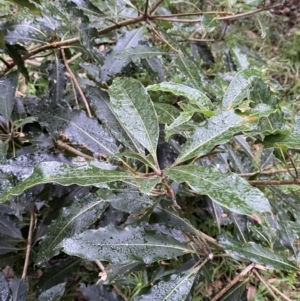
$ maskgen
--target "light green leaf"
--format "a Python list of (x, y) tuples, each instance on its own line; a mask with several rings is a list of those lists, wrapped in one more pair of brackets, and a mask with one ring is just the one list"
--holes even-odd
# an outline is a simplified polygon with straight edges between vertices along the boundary
[(159, 133), (158, 120), (154, 106), (146, 90), (139, 81), (131, 78), (118, 78), (113, 81), (109, 91), (111, 99), (112, 106), (118, 118), (131, 135), (147, 149), (157, 163), (156, 152)]
[(180, 111), (174, 106), (170, 104), (164, 103), (154, 103), (154, 107), (156, 111), (158, 118), (159, 122), (163, 124), (170, 124), (180, 115)]
[(51, 224), (47, 228), (46, 234), (39, 245), (39, 250), (36, 262), (37, 264), (41, 264), (42, 262), (46, 261), (59, 253), (55, 248), (63, 239), (68, 238), (89, 228), (89, 226), (97, 220), (105, 210), (108, 204), (102, 199), (92, 194), (83, 197), (77, 196), (77, 198), (70, 207), (63, 208), (60, 213), (57, 219), (53, 220)]
[(262, 76), (261, 72), (258, 71), (254, 69), (244, 69), (236, 74), (236, 75), (231, 82), (224, 95), (222, 102), (222, 110), (229, 110), (235, 107), (240, 104), (247, 95), (247, 91), (250, 85), (253, 78)]
[(298, 272), (299, 268), (292, 262), (286, 258), (279, 254), (277, 254), (269, 249), (253, 242), (243, 243), (225, 236), (221, 236), (218, 241), (224, 248), (227, 253), (231, 254), (232, 257), (237, 260), (249, 261), (260, 264), (265, 265), (266, 267), (278, 270), (283, 270), (287, 271)]
[(148, 264), (163, 259), (169, 259), (189, 253), (196, 253), (196, 251), (188, 244), (181, 243), (173, 238), (159, 232), (155, 233), (152, 231), (147, 232), (144, 228), (140, 227), (132, 228), (134, 227), (129, 226), (123, 229), (115, 227), (115, 226), (111, 224), (106, 227), (95, 230), (89, 230), (62, 241), (58, 247), (62, 247), (64, 252), (70, 255), (80, 257), (89, 260), (95, 260), (106, 261), (114, 263), (125, 263), (137, 261), (143, 262)]
[(247, 119), (240, 116), (234, 113), (234, 111), (225, 111), (220, 114), (216, 116), (212, 117), (202, 126), (197, 127), (194, 132), (185, 144), (175, 163), (178, 164), (185, 161), (198, 156), (202, 156), (208, 153), (217, 145), (222, 144), (228, 141), (236, 134), (244, 130), (248, 129), (247, 123)]
[(195, 105), (201, 110), (213, 110), (213, 106), (210, 99), (202, 92), (197, 89), (181, 84), (170, 82), (162, 82), (162, 83), (151, 85), (147, 87), (148, 92), (149, 91), (160, 91), (169, 92), (175, 95), (179, 95), (184, 97), (188, 99), (191, 104)]
[(186, 299), (190, 293), (199, 269), (195, 268), (190, 270), (183, 273), (171, 275), (168, 280), (164, 280), (153, 286), (148, 293), (136, 297), (131, 300), (135, 301), (150, 301), (154, 300), (165, 301), (181, 301)]
[(85, 186), (94, 185), (110, 182), (127, 180), (132, 178), (132, 176), (124, 172), (113, 170), (109, 170), (101, 169), (96, 167), (91, 164), (87, 164), (81, 167), (75, 168), (63, 163), (54, 161), (56, 162), (43, 162), (36, 167), (32, 175), (18, 184), (18, 185), (12, 188), (3, 194), (0, 198), (0, 202), (4, 202), (9, 198), (14, 195), (18, 195), (22, 193), (26, 190), (35, 186), (39, 184), (50, 183), (56, 183), (64, 186), (68, 186), (74, 184)]
[(1, 90), (0, 97), (0, 115), (2, 115), (5, 119), (8, 122), (10, 118), (13, 108), (15, 101), (15, 92), (17, 87), (18, 81), (18, 71), (14, 71), (0, 78), (0, 92)]
[(124, 153), (117, 154), (115, 157), (119, 158), (126, 157), (128, 158), (135, 159), (143, 163), (148, 166), (152, 167), (152, 168), (156, 169), (155, 163), (153, 161), (151, 157), (150, 158), (145, 156), (140, 155), (139, 153), (127, 152), (122, 152)]
[(156, 185), (161, 182), (162, 178), (160, 177), (156, 177), (154, 178), (144, 178), (136, 179), (136, 181), (139, 186), (139, 190), (143, 193), (145, 194), (149, 194), (153, 188), (155, 188)]
[(228, 173), (224, 174), (210, 166), (187, 165), (166, 169), (163, 173), (174, 181), (181, 183), (186, 182), (196, 193), (203, 195), (207, 195), (215, 202), (235, 213), (251, 216), (257, 220), (257, 215), (261, 215), (262, 212), (271, 212), (271, 208), (268, 200), (259, 189), (253, 187), (244, 179), (233, 173)]

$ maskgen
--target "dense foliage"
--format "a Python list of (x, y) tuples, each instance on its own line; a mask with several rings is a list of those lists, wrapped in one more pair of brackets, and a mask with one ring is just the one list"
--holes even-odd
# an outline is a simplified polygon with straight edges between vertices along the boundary
[[(203, 1), (56, 0), (20, 0), (3, 2), (0, 29), (1, 70), (0, 85), (0, 265), (0, 300), (282, 300), (291, 300), (298, 289), (299, 229), (300, 202), (297, 190), (299, 183), (300, 116), (289, 102), (297, 90), (287, 96), (285, 88), (288, 84), (269, 67), (267, 53), (255, 48), (243, 35), (263, 41), (268, 39), (267, 19), (278, 13), (279, 4), (256, 0), (207, 2)], [(288, 283), (288, 288), (283, 289), (282, 282)]]

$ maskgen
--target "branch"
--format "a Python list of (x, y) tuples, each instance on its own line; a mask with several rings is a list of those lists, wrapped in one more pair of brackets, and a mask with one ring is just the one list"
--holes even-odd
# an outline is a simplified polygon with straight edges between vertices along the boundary
[(89, 117), (92, 118), (92, 116), (88, 102), (77, 80), (74, 74), (69, 66), (69, 65), (64, 52), (64, 49), (61, 49), (61, 52), (64, 63), (70, 75), (70, 76), (74, 83), (84, 103)]
[(265, 186), (274, 185), (278, 186), (279, 185), (290, 185), (294, 184), (296, 185), (300, 185), (300, 179), (296, 178), (297, 179), (289, 180), (251, 180), (247, 182), (250, 184), (256, 186)]
[[(274, 175), (280, 173), (288, 173), (289, 169), (287, 168), (283, 168), (285, 169), (277, 169), (264, 171), (260, 172), (244, 173), (238, 174), (239, 176), (244, 177), (249, 177), (257, 175)], [(299, 168), (298, 166), (297, 171), (300, 170), (300, 166)]]
[(67, 150), (76, 155), (84, 158), (88, 160), (94, 160), (95, 158), (86, 154), (85, 154), (69, 145), (59, 140), (57, 140), (56, 143), (58, 146), (66, 150)]
[(25, 260), (22, 274), (21, 279), (26, 279), (27, 272), (29, 263), (30, 253), (31, 251), (32, 237), (34, 226), (35, 215), (34, 210), (31, 211), (30, 222), (29, 230), (28, 234), (26, 251)]
[(150, 16), (158, 7), (164, 0), (158, 0), (150, 7), (149, 14)]

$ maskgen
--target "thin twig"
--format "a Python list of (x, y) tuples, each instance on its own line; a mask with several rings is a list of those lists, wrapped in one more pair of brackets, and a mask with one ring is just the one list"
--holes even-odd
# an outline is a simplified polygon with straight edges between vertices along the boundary
[(262, 186), (277, 185), (275, 186), (284, 185), (293, 185), (291, 184), (299, 185), (300, 183), (300, 179), (295, 179), (291, 180), (252, 180), (248, 181), (249, 184), (257, 186)]
[(268, 282), (268, 284), (273, 291), (277, 294), (281, 296), (284, 300), (289, 301), (293, 301), (281, 292), (275, 287)]
[(56, 143), (58, 146), (62, 148), (71, 152), (76, 155), (84, 158), (88, 160), (94, 160), (95, 158), (86, 154), (85, 154), (78, 150), (63, 142), (59, 140), (57, 140)]
[(69, 73), (72, 80), (73, 80), (74, 84), (78, 91), (84, 103), (89, 117), (92, 118), (92, 116), (88, 102), (77, 80), (77, 79), (69, 66), (64, 52), (64, 49), (61, 49), (61, 52), (64, 63)]
[(290, 156), (289, 159), (294, 169), (295, 173), (295, 177), (298, 178), (299, 178), (298, 171), (292, 158)]
[(247, 12), (234, 15), (229, 16), (219, 17), (213, 18), (216, 20), (232, 20), (241, 18), (250, 16), (258, 13), (263, 11), (270, 10), (270, 9), (282, 6), (282, 4), (277, 4), (275, 5), (266, 7), (262, 7), (262, 8)]
[[(120, 296), (126, 301), (129, 300), (126, 297), (115, 283), (112, 284), (113, 287)], [(102, 264), (100, 260), (96, 260), (94, 261), (95, 263), (99, 268), (102, 272), (105, 272), (105, 268), (103, 264)]]
[(150, 7), (149, 11), (149, 15), (151, 15), (158, 7), (164, 0), (158, 0)]
[(271, 288), (265, 279), (254, 269), (253, 268), (253, 272), (257, 278), (261, 281), (272, 296), (275, 299), (273, 300), (279, 301), (279, 300), (276, 296)]
[(148, 17), (148, 12), (149, 0), (146, 0), (145, 8), (144, 12), (144, 16), (147, 17)]
[(240, 273), (228, 284), (217, 294), (210, 300), (212, 301), (216, 301), (221, 297), (230, 289), (237, 283), (243, 279), (245, 275), (251, 271), (255, 266), (253, 263), (248, 266)]
[(30, 254), (31, 250), (32, 238), (34, 227), (35, 221), (34, 223), (35, 217), (35, 213), (33, 209), (31, 212), (30, 218), (29, 233), (28, 231), (27, 243), (25, 259), (23, 270), (22, 274), (21, 279), (26, 279), (27, 272), (29, 263)]
[(160, 15), (153, 15), (149, 17), (150, 19), (163, 18), (170, 18), (186, 16), (190, 16), (205, 15), (218, 15), (223, 14), (221, 15), (226, 15), (230, 14), (229, 12), (219, 11), (212, 11), (206, 12), (198, 11), (200, 12), (188, 13), (180, 13), (176, 14)]
[[(259, 172), (245, 173), (238, 174), (239, 176), (244, 177), (250, 177), (256, 175), (271, 175), (269, 174), (274, 175), (280, 173), (284, 173), (288, 172), (288, 168), (283, 168), (285, 169), (280, 169), (274, 170), (276, 169)], [(300, 170), (300, 166), (299, 168), (298, 166), (297, 171)]]
[(68, 60), (67, 61), (68, 65), (69, 64), (81, 56), (83, 54), (80, 52), (76, 54)]

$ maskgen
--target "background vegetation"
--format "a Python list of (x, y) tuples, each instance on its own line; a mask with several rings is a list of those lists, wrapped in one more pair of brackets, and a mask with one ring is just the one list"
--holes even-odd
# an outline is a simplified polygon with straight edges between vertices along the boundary
[(300, 127), (299, 102), (300, 34), (298, 1), (238, 0), (219, 1), (61, 0), (20, 0), (0, 1), (0, 73), (0, 300), (275, 300), (299, 300), (299, 169)]

